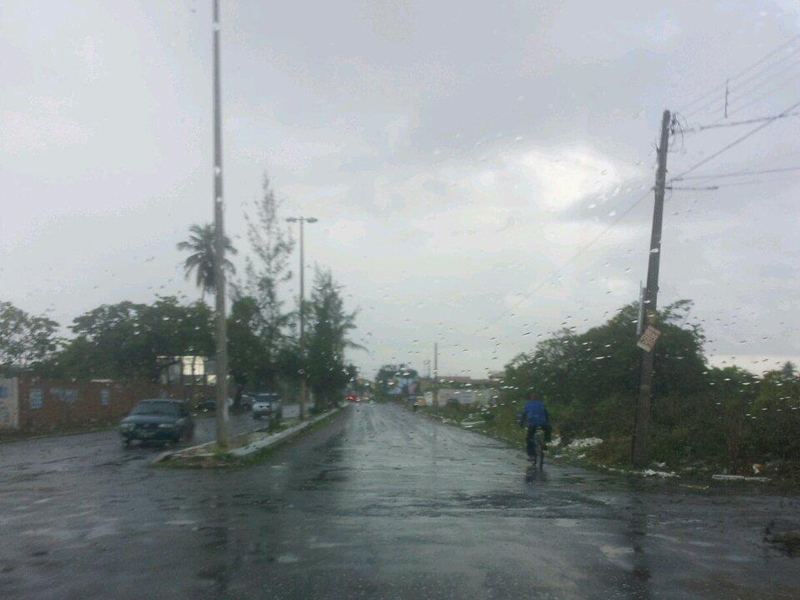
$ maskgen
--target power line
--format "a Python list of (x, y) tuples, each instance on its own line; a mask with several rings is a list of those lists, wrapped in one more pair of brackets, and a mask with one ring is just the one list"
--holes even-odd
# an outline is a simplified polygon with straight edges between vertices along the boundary
[(717, 184), (705, 186), (667, 186), (666, 189), (676, 191), (716, 191), (723, 188), (738, 187), (750, 185), (759, 185), (765, 183), (770, 183), (791, 180), (791, 177), (778, 177), (780, 178), (751, 180), (729, 183)]
[(649, 188), (643, 195), (638, 198), (613, 221), (567, 260), (558, 267), (550, 272), (541, 282), (538, 286), (523, 295), (520, 300), (482, 327), (477, 329), (473, 334), (487, 329), (498, 322), (511, 312), (517, 308), (528, 298), (543, 288), (551, 281), (553, 277), (559, 273), (565, 268), (571, 264), (605, 235), (629, 214), (646, 198), (650, 195), (652, 188)]
[[(781, 52), (788, 47), (792, 46), (796, 41), (800, 40), (800, 35), (797, 35), (764, 56), (754, 63), (728, 78), (728, 81), (733, 81), (755, 69), (758, 66)], [(695, 100), (683, 106), (679, 111), (688, 114), (694, 114), (699, 110), (710, 103), (703, 104), (703, 107), (697, 108), (692, 107), (705, 100), (717, 92), (726, 88), (726, 84), (720, 84), (701, 96)], [(792, 53), (780, 60), (784, 60), (792, 55), (798, 50), (796, 49)], [(744, 80), (743, 84), (753, 79), (752, 78)], [(717, 101), (716, 97), (713, 101)]]
[(797, 76), (784, 81), (777, 86), (773, 86), (770, 90), (758, 97), (740, 106), (729, 112), (730, 115), (735, 114), (758, 103), (774, 93), (792, 83), (797, 83), (798, 81)]
[(719, 150), (674, 177), (670, 178), (671, 182), (692, 172), (716, 158), (728, 150), (734, 147), (773, 123), (777, 119), (781, 118), (788, 113), (800, 106), (800, 102), (796, 102), (781, 113), (770, 118), (770, 119), (736, 139)]
[(792, 57), (800, 51), (800, 46), (799, 46), (789, 54), (778, 61), (773, 63), (736, 85), (734, 89), (730, 89), (730, 80), (728, 80), (723, 88), (726, 94), (726, 97), (713, 97), (708, 101), (701, 105), (689, 111), (681, 111), (688, 117), (701, 113), (707, 113), (717, 103), (721, 103), (728, 98), (732, 98), (731, 102), (735, 104), (786, 73), (798, 65), (798, 61), (793, 62), (786, 67), (774, 73), (768, 73), (775, 68), (780, 66), (787, 60)]
[[(785, 68), (762, 80), (758, 79), (754, 81), (755, 85), (749, 86), (742, 89), (742, 84), (739, 84), (739, 88), (734, 92), (731, 93), (731, 104), (735, 104), (754, 92), (764, 87), (769, 83), (784, 75), (794, 69), (800, 64), (800, 60), (791, 63)], [(796, 50), (800, 53), (800, 47)]]
[(674, 181), (681, 181), (685, 179), (698, 179), (721, 178), (735, 177), (744, 176), (776, 173), (795, 171), (800, 171), (800, 167), (787, 167), (785, 168), (765, 169), (713, 174), (704, 174), (692, 175), (684, 177), (676, 177), (671, 180)]
[[(474, 331), (473, 334), (486, 330), (517, 308), (532, 295), (540, 290), (551, 281), (553, 277), (571, 264), (603, 237), (637, 207), (652, 192), (651, 187), (605, 228), (601, 231), (567, 260), (558, 267), (550, 272), (534, 289), (526, 293), (514, 304), (483, 326)], [(699, 168), (747, 139), (777, 120), (786, 116), (800, 105), (799, 101), (779, 114), (768, 118), (764, 123), (736, 139), (719, 150), (669, 180), (670, 182), (679, 180), (689, 173)]]
[(715, 190), (719, 189), (719, 186), (706, 186), (702, 187), (698, 186), (666, 186), (665, 190), (666, 189), (676, 191), (702, 191)]
[(769, 120), (774, 120), (782, 118), (786, 118), (800, 115), (800, 112), (791, 112), (793, 113), (782, 114), (770, 116), (730, 122), (720, 122), (704, 125), (699, 125), (682, 133), (698, 133), (705, 130), (719, 128), (732, 127), (746, 125)]
[(717, 190), (722, 188), (737, 187), (784, 181), (794, 179), (790, 177), (780, 177), (782, 178), (765, 179), (753, 180), (721, 184), (705, 187), (699, 187), (695, 188), (689, 187), (677, 187), (671, 188), (677, 191), (694, 189), (699, 190)]
[[(736, 113), (756, 103), (760, 100), (770, 95), (792, 81), (797, 80), (794, 76), (770, 88), (766, 93), (743, 105), (735, 106), (753, 94), (793, 69), (800, 65), (800, 61), (794, 61), (785, 68), (762, 80), (762, 76), (770, 69), (781, 64), (775, 63), (762, 72), (755, 75), (755, 85), (745, 86), (743, 91), (741, 88), (743, 83), (730, 91), (726, 84), (726, 94), (725, 99), (726, 107), (725, 116), (714, 123), (722, 123), (732, 114)], [(716, 102), (723, 102), (718, 98), (709, 103), (684, 115), (685, 118), (703, 112), (703, 108), (710, 107)], [(745, 81), (754, 81), (752, 77)], [(800, 51), (799, 47), (792, 54)]]

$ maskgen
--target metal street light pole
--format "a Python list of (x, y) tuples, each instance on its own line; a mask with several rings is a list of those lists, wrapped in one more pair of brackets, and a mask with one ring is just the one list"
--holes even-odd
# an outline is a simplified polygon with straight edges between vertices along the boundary
[(304, 298), (304, 275), (305, 271), (304, 254), (304, 224), (318, 222), (317, 218), (299, 216), (301, 217), (290, 217), (286, 219), (289, 222), (298, 222), (300, 234), (300, 272), (299, 277), (300, 281), (299, 300), (299, 344), (303, 367), (299, 403), (299, 420), (305, 419), (307, 390), (307, 380), (305, 348), (305, 321)]
[(218, 0), (214, 0), (213, 7), (213, 78), (214, 130), (214, 220), (215, 230), (214, 275), (216, 306), (216, 431), (217, 443), (220, 448), (225, 449), (229, 447), (230, 441), (228, 422), (227, 389), (227, 367), (228, 363), (225, 300), (225, 283), (224, 262), (225, 242), (223, 218), (222, 142), (221, 135), (220, 54), (220, 29)]

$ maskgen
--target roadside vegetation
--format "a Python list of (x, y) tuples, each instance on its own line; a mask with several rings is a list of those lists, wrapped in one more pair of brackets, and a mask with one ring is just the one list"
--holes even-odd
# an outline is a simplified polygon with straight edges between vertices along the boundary
[[(800, 477), (800, 375), (790, 362), (759, 376), (734, 366), (722, 368), (710, 366), (703, 352), (704, 337), (701, 325), (691, 318), (691, 301), (680, 301), (665, 308), (659, 315), (660, 338), (655, 349), (655, 375), (650, 434), (651, 468), (702, 477), (720, 473), (767, 476), (797, 483)], [(544, 399), (561, 446), (568, 447), (572, 441), (597, 437), (602, 443), (584, 445), (577, 454), (589, 462), (616, 468), (628, 468), (638, 380), (638, 350), (635, 344), (638, 309), (635, 303), (622, 308), (604, 324), (578, 334), (574, 328), (564, 329), (539, 342), (533, 351), (516, 356), (506, 367), (499, 400), (493, 407), (427, 407), (426, 412), (521, 446), (523, 441), (518, 419), (526, 391), (531, 390)]]
[[(294, 284), (288, 264), (295, 245), (280, 212), (281, 205), (265, 175), (261, 196), (247, 213), (247, 239), (249, 246), (241, 277), (236, 278), (234, 265), (228, 261), (225, 268), (231, 279), (228, 330), (230, 375), (236, 385), (236, 397), (243, 391), (279, 391), (293, 393), (305, 371), (319, 411), (334, 404), (357, 373), (354, 366), (345, 361), (345, 350), (358, 347), (351, 341), (356, 313), (345, 309), (343, 290), (328, 270), (317, 269), (310, 296), (302, 308), (306, 318), (306, 352), (301, 351), (298, 339), (298, 312), (294, 302), (283, 300), (294, 295)], [(213, 230), (210, 225), (192, 225), (187, 239), (176, 246), (187, 255), (181, 266), (186, 276), (198, 286), (199, 298), (193, 300), (183, 295), (157, 295), (152, 303), (122, 302), (101, 305), (74, 318), (66, 333), (46, 314), (36, 316), (7, 302), (0, 301), (0, 377), (26, 374), (51, 379), (108, 379), (116, 381), (140, 380), (158, 382), (161, 373), (176, 356), (214, 357), (214, 310), (205, 302), (214, 292), (213, 268), (214, 258)], [(237, 253), (228, 239), (228, 255)]]

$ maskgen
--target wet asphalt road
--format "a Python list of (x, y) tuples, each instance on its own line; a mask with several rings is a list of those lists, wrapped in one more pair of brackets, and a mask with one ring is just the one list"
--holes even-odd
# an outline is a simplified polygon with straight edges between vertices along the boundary
[(0, 598), (289, 598), (454, 598), (726, 598), (800, 598), (800, 563), (763, 543), (763, 531), (772, 519), (798, 519), (800, 499), (748, 488), (724, 486), (698, 491), (678, 482), (630, 482), (569, 467), (546, 465), (544, 475), (529, 470), (522, 455), (480, 435), (433, 422), (393, 405), (348, 406), (333, 422), (278, 450), (260, 467), (227, 472), (158, 470), (145, 467), (155, 449), (124, 450), (105, 433), (0, 445)]

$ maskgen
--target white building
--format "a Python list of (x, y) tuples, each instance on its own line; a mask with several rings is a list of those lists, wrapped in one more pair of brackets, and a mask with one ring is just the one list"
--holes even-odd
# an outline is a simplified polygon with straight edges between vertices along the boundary
[[(438, 391), (438, 400), (440, 406), (446, 405), (449, 400), (454, 400), (463, 405), (486, 405), (495, 403), (498, 396), (498, 391), (494, 389), (466, 389), (444, 388)], [(433, 392), (426, 392), (425, 395), (426, 404), (430, 405), (433, 404)]]

